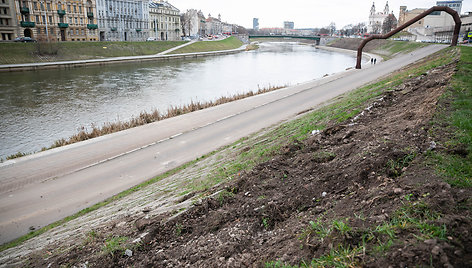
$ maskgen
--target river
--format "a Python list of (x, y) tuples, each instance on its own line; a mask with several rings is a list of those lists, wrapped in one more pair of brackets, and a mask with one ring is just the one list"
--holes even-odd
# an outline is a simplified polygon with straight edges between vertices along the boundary
[(261, 44), (258, 50), (243, 52), (237, 54), (196, 59), (111, 65), (107, 66), (8, 73), (0, 73), (0, 159), (19, 152), (28, 153), (38, 151), (53, 144), (58, 139), (67, 138), (76, 133), (81, 127), (100, 126), (106, 122), (125, 121), (142, 112), (157, 109), (164, 112), (168, 107), (187, 104), (193, 101), (205, 101), (270, 86), (293, 85), (345, 70), (355, 65), (355, 57), (347, 55), (331, 52), (294, 42), (270, 42)]

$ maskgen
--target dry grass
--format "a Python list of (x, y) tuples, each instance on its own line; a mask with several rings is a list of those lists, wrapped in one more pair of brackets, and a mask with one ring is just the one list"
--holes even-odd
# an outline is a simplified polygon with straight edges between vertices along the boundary
[(189, 104), (177, 107), (178, 106), (170, 106), (165, 113), (162, 113), (156, 109), (150, 112), (144, 112), (126, 122), (120, 122), (106, 123), (99, 127), (92, 125), (90, 130), (84, 127), (76, 134), (67, 139), (61, 139), (57, 141), (49, 148), (42, 148), (45, 150), (54, 148), (90, 139), (104, 135), (151, 123), (184, 114), (196, 111), (245, 98), (283, 88), (286, 86), (270, 86), (266, 88), (261, 88), (256, 91), (250, 91), (246, 93), (235, 94), (228, 97), (221, 97), (214, 101), (200, 102), (195, 102), (193, 101)]

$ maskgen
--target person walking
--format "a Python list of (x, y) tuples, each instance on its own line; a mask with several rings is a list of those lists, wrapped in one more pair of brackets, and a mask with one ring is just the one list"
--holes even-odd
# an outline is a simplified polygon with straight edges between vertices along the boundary
[(371, 58), (371, 66), (373, 63), (374, 58)]
[(374, 58), (374, 66), (376, 63), (376, 58)]

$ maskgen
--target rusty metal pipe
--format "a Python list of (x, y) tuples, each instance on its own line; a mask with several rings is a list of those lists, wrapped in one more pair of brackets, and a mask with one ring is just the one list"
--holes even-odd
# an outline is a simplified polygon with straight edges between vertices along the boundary
[(461, 25), (461, 21), (459, 16), (456, 11), (448, 7), (444, 6), (435, 6), (431, 8), (420, 14), (386, 34), (382, 35), (373, 35), (363, 40), (363, 41), (358, 48), (357, 53), (357, 58), (356, 69), (361, 69), (362, 51), (366, 44), (372, 40), (377, 39), (386, 39), (390, 37), (423, 18), (435, 11), (443, 11), (448, 13), (454, 18), (455, 25), (452, 42), (451, 41), (451, 46), (456, 46), (457, 44), (459, 34)]

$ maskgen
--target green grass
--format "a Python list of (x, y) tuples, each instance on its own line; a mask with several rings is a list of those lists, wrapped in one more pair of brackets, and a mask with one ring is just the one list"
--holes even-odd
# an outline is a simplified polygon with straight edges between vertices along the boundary
[[(406, 78), (415, 77), (433, 68), (451, 62), (454, 58), (454, 49), (447, 49), (438, 53), (438, 57), (420, 66), (389, 77), (378, 82), (360, 88), (335, 99), (332, 103), (297, 119), (283, 124), (257, 137), (257, 142), (244, 138), (226, 147), (176, 168), (148, 181), (129, 189), (79, 212), (21, 237), (9, 243), (0, 246), (0, 252), (18, 245), (45, 232), (118, 200), (145, 187), (177, 173), (182, 170), (193, 165), (200, 160), (230, 148), (236, 156), (228, 161), (223, 161), (214, 167), (210, 175), (201, 180), (197, 180), (184, 185), (182, 190), (186, 192), (191, 191), (204, 191), (219, 183), (230, 180), (242, 171), (248, 170), (258, 164), (268, 160), (275, 155), (279, 153), (282, 146), (295, 140), (305, 140), (314, 129), (322, 130), (332, 120), (346, 120), (353, 117), (373, 100), (385, 92), (402, 83)], [(351, 114), (347, 118), (345, 114)]]
[(454, 58), (455, 53), (453, 49), (446, 49), (437, 53), (437, 57), (417, 67), (391, 76), (385, 79), (358, 89), (343, 95), (328, 105), (297, 119), (281, 125), (259, 137), (258, 140), (264, 142), (255, 142), (251, 139), (243, 138), (228, 147), (234, 150), (236, 156), (230, 161), (224, 162), (217, 165), (206, 178), (193, 181), (181, 186), (190, 191), (203, 192), (220, 183), (230, 180), (236, 176), (241, 172), (252, 169), (255, 165), (267, 161), (280, 152), (280, 149), (286, 144), (297, 140), (301, 141), (307, 138), (313, 130), (323, 130), (328, 123), (332, 121), (343, 122), (352, 118), (359, 114), (372, 101), (385, 92), (391, 90), (402, 83), (406, 79), (418, 76), (434, 68), (451, 62)]
[(237, 38), (231, 36), (231, 37), (218, 41), (207, 41), (197, 42), (179, 49), (172, 52), (170, 54), (190, 53), (197, 52), (206, 52), (213, 51), (226, 50), (235, 49), (240, 47), (244, 44)]
[(457, 66), (457, 70), (452, 79), (452, 85), (443, 97), (452, 102), (453, 111), (446, 117), (439, 115), (440, 124), (446, 124), (451, 137), (445, 144), (447, 148), (464, 147), (467, 153), (465, 156), (451, 153), (447, 151), (434, 151), (429, 153), (429, 159), (436, 169), (439, 174), (443, 176), (450, 185), (458, 187), (467, 188), (472, 187), (472, 48), (463, 46), (459, 48), (461, 53), (459, 62)]
[(398, 41), (388, 40), (388, 42), (375, 50), (374, 53), (380, 54), (383, 58), (385, 60), (391, 59), (394, 56), (399, 53), (408, 53), (422, 47), (428, 46), (429, 44), (414, 42)]
[(109, 254), (113, 256), (117, 253), (119, 254), (123, 253), (126, 249), (125, 244), (129, 239), (127, 237), (123, 237), (117, 236), (119, 237), (113, 237), (106, 240), (104, 245), (102, 249), (103, 254), (107, 255)]
[[(107, 205), (113, 202), (140, 190), (163, 179), (175, 174), (180, 171), (196, 163), (199, 160), (197, 159), (167, 172), (152, 179), (131, 188), (116, 195), (94, 205), (90, 207), (84, 209), (74, 214), (63, 219), (48, 225), (44, 227), (29, 233), (23, 236), (8, 243), (4, 244), (0, 246), (0, 252), (5, 250), (16, 246), (30, 239), (46, 232), (54, 228), (62, 225), (66, 223), (89, 213)], [(215, 153), (211, 153), (206, 156), (208, 156)]]
[(187, 42), (185, 41), (160, 41), (158, 42), (68, 42), (46, 43), (0, 43), (0, 64), (11, 64), (58, 61), (93, 59), (112, 57), (149, 55), (156, 54)]

